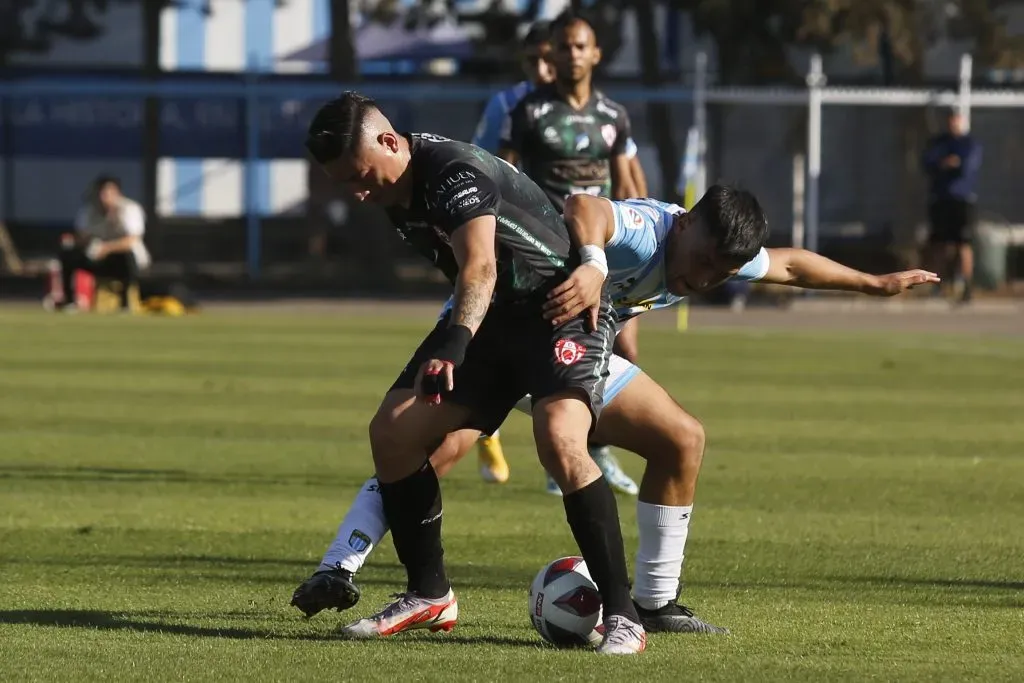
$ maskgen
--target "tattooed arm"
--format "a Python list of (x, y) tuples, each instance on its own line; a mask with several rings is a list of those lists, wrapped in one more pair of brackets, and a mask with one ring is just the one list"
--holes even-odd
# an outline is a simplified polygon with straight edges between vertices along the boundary
[(455, 231), (451, 238), (451, 244), (459, 269), (455, 285), (453, 308), (449, 326), (462, 325), (475, 334), (489, 308), (497, 277), (495, 241), (496, 220), (492, 214), (474, 218)]

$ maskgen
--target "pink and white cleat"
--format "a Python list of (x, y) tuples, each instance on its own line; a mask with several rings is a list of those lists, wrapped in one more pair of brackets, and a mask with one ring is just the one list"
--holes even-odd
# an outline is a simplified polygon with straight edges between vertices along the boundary
[(378, 613), (359, 620), (340, 629), (340, 634), (351, 638), (364, 639), (377, 638), (417, 629), (428, 629), (432, 632), (442, 631), (449, 632), (457, 625), (458, 605), (454, 592), (450, 589), (445, 597), (434, 599), (423, 598), (413, 593), (394, 594), (395, 600)]
[(612, 615), (603, 623), (604, 637), (596, 651), (600, 654), (619, 655), (637, 654), (644, 651), (646, 644), (646, 634), (642, 625), (620, 615)]

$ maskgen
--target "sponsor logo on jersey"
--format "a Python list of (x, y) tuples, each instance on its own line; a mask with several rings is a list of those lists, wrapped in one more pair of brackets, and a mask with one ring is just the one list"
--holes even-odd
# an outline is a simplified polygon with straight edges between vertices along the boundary
[(453, 198), (453, 200), (458, 200), (468, 195), (473, 194), (478, 192), (478, 188), (474, 186), (461, 191), (456, 194)]
[(555, 141), (559, 138), (557, 130), (553, 127), (549, 126), (544, 129), (543, 134), (544, 139), (548, 141)]
[(413, 133), (411, 137), (416, 137), (426, 141), (433, 142), (450, 142), (452, 139), (445, 137), (439, 135), (427, 133)]
[(576, 135), (575, 142), (575, 151), (579, 152), (586, 149), (590, 147), (590, 139), (588, 135), (584, 133), (581, 133)]
[(610, 148), (615, 142), (617, 137), (617, 132), (614, 125), (609, 124), (601, 125), (601, 133), (604, 140)]
[(618, 120), (619, 112), (605, 103), (603, 100), (598, 100), (596, 107), (597, 111), (598, 111), (608, 116), (614, 120)]
[(437, 194), (439, 195), (448, 190), (464, 184), (468, 181), (475, 180), (477, 176), (471, 171), (460, 171), (442, 180), (438, 187)]
[(532, 116), (534, 119), (538, 119), (542, 117), (548, 113), (553, 110), (554, 105), (550, 102), (546, 102), (532, 107)]
[(586, 349), (582, 344), (566, 338), (562, 338), (556, 341), (555, 348), (555, 355), (556, 361), (564, 365), (569, 366), (573, 365), (584, 357)]
[(362, 552), (368, 549), (372, 543), (372, 542), (369, 536), (360, 530), (354, 530), (351, 534), (348, 540), (348, 543), (351, 548), (357, 552)]
[(595, 117), (591, 114), (581, 115), (583, 114), (567, 114), (563, 120), (565, 125), (582, 124), (591, 124), (595, 123)]
[(481, 199), (477, 196), (469, 196), (458, 203), (457, 208), (463, 209), (480, 203)]

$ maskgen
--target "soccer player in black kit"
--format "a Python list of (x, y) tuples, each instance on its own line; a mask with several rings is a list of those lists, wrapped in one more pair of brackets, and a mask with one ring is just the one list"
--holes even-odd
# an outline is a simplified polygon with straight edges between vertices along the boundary
[(643, 651), (647, 639), (632, 601), (615, 498), (586, 449), (587, 438), (600, 412), (616, 320), (605, 294), (595, 330), (581, 316), (556, 328), (542, 316), (542, 306), (547, 296), (582, 260), (572, 249), (565, 222), (537, 184), (511, 166), (475, 146), (435, 136), (399, 134), (369, 98), (351, 92), (322, 106), (310, 125), (306, 145), (315, 161), (333, 178), (348, 187), (357, 199), (382, 205), (405, 241), (442, 271), (454, 285), (454, 306), (422, 342), (383, 400), (370, 425), (370, 441), (385, 514), (399, 559), (407, 570), (407, 590), (381, 612), (346, 626), (342, 633), (358, 638), (375, 638), (413, 629), (451, 630), (457, 622), (457, 602), (445, 572), (441, 535), (442, 506), (438, 478), (426, 456), (449, 434), (466, 428), (492, 433), (524, 394), (533, 396), (534, 435), (541, 462), (563, 490), (567, 520), (603, 599), (605, 634), (598, 653), (631, 655)]
[[(503, 132), (498, 154), (508, 162), (521, 165), (525, 173), (535, 180), (559, 209), (563, 209), (566, 196), (583, 193), (617, 199), (639, 197), (627, 148), (632, 135), (627, 110), (592, 87), (593, 71), (600, 62), (601, 53), (593, 27), (582, 17), (568, 13), (555, 20), (552, 29), (552, 58), (555, 69), (555, 82), (537, 88), (522, 99), (510, 114)], [(623, 472), (607, 447), (591, 444), (590, 451), (616, 490), (636, 496), (639, 487)], [(614, 350), (620, 356), (636, 364), (638, 353), (638, 319), (632, 319), (623, 325), (616, 339)], [(547, 487), (548, 493), (559, 494), (557, 483), (549, 477)]]

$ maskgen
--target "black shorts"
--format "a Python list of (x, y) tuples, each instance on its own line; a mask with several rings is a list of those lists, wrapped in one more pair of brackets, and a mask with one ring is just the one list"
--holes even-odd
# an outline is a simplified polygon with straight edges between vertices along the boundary
[(967, 244), (972, 241), (975, 221), (975, 206), (972, 202), (953, 198), (935, 200), (929, 207), (929, 220), (931, 227), (929, 241), (933, 244)]
[[(616, 320), (610, 304), (606, 301), (602, 305), (597, 331), (588, 331), (584, 316), (556, 328), (542, 318), (535, 304), (493, 305), (468, 347), (465, 359), (454, 375), (454, 390), (443, 395), (443, 399), (468, 408), (473, 412), (463, 427), (493, 434), (524, 395), (530, 394), (534, 402), (554, 394), (567, 391), (577, 393), (591, 409), (593, 431), (603, 405), (603, 396), (614, 339)], [(417, 349), (391, 389), (413, 389), (418, 370), (443, 342), (451, 312), (443, 316)]]

